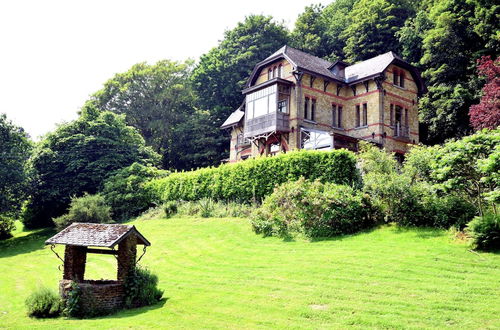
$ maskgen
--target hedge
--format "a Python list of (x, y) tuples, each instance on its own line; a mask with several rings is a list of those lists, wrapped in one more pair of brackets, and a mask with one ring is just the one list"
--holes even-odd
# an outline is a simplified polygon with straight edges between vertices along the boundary
[(146, 186), (153, 201), (157, 203), (174, 200), (198, 200), (204, 198), (211, 198), (215, 200), (220, 200), (244, 202), (261, 201), (266, 196), (272, 193), (275, 186), (288, 181), (294, 181), (302, 177), (311, 180), (319, 179), (320, 181), (353, 186), (359, 184), (359, 176), (356, 166), (356, 159), (354, 153), (346, 150), (318, 151), (306, 151), (302, 150), (279, 155), (274, 157), (262, 157), (235, 163), (225, 164), (218, 167), (205, 168), (187, 172), (180, 172), (172, 173), (167, 177), (150, 181)]

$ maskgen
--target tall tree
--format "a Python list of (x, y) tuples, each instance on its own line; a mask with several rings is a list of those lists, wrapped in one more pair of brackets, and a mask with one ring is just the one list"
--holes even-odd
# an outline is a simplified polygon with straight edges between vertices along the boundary
[(478, 74), (486, 78), (486, 83), (483, 88), (480, 103), (470, 107), (469, 113), (471, 124), (476, 131), (485, 128), (494, 129), (500, 126), (500, 57), (493, 61), (489, 55), (478, 60)]
[(322, 15), (324, 22), (325, 20), (326, 29), (322, 37), (326, 39), (325, 45), (328, 50), (327, 59), (332, 60), (345, 60), (344, 48), (346, 45), (346, 40), (343, 33), (346, 28), (351, 24), (349, 14), (352, 10), (357, 0), (336, 0), (324, 8)]
[(126, 125), (124, 115), (119, 115), (109, 112), (103, 112), (88, 104), (84, 108), (80, 117), (76, 120), (60, 126), (53, 132), (48, 134), (37, 146), (30, 161), (33, 176), (31, 184), (32, 191), (23, 216), (23, 223), (30, 228), (44, 227), (53, 225), (52, 218), (60, 216), (66, 211), (72, 197), (78, 197), (86, 193), (92, 194), (99, 191), (107, 177), (112, 175), (114, 171), (130, 165), (135, 162), (143, 164), (157, 164), (160, 157), (150, 147), (146, 147), (144, 140), (135, 128)]
[(15, 125), (8, 119), (5, 114), (0, 114), (0, 239), (8, 238), (13, 227), (13, 218), (18, 217), (22, 202), (26, 198), (27, 184), (27, 178), (26, 163), (29, 157), (32, 146), (27, 134), (22, 128)]
[(358, 0), (349, 15), (350, 25), (343, 32), (341, 36), (346, 39), (346, 45), (343, 49), (348, 60), (352, 62), (363, 60), (391, 50), (400, 53), (400, 48), (396, 33), (404, 24), (406, 19), (413, 13), (413, 9), (406, 0)]
[(188, 61), (182, 63), (166, 60), (162, 60), (153, 65), (142, 63), (136, 64), (126, 72), (117, 74), (105, 83), (103, 88), (92, 96), (90, 102), (99, 109), (125, 115), (127, 124), (136, 127), (141, 133), (145, 140), (147, 145), (152, 146), (155, 151), (163, 155), (163, 164), (166, 168), (170, 168), (173, 162), (179, 155), (172, 152), (179, 142), (175, 132), (177, 126), (186, 121), (194, 112), (194, 104), (195, 98), (190, 85), (189, 77), (191, 73), (192, 62)]
[(324, 35), (327, 27), (323, 14), (323, 6), (317, 4), (315, 5), (311, 5), (306, 7), (303, 13), (300, 14), (295, 23), (295, 27), (291, 34), (292, 46), (320, 57), (324, 57), (330, 55), (329, 50), (326, 44), (327, 41)]

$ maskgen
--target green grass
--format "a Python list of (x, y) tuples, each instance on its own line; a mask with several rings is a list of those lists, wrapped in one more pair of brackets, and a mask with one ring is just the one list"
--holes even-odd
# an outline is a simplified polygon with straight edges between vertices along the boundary
[[(35, 287), (42, 284), (55, 289), (62, 275), (57, 268), (60, 262), (42, 242), (53, 233), (49, 231), (29, 232), (16, 231), (15, 237), (0, 244), (0, 328), (38, 328), (65, 329), (70, 327), (87, 328), (238, 328), (343, 328), (351, 326), (361, 328), (500, 328), (500, 255), (492, 253), (471, 253), (465, 244), (452, 241), (444, 231), (419, 229), (401, 230), (395, 227), (385, 227), (357, 235), (322, 241), (286, 241), (276, 238), (263, 238), (254, 234), (247, 221), (240, 219), (213, 219), (174, 218), (132, 222), (153, 243), (141, 262), (159, 275), (165, 299), (160, 304), (150, 307), (124, 311), (111, 316), (87, 320), (77, 320), (64, 318), (41, 320), (27, 318), (23, 301)], [(113, 256), (98, 256), (89, 258), (88, 275), (94, 278), (114, 276), (116, 262)]]

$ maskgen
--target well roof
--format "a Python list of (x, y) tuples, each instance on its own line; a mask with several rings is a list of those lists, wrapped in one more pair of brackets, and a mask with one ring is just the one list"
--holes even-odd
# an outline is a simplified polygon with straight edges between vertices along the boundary
[(152, 244), (141, 234), (137, 230), (134, 225), (110, 224), (80, 223), (74, 223), (69, 226), (46, 241), (45, 244), (56, 244), (80, 246), (90, 246), (111, 248), (122, 241), (126, 237), (133, 233), (137, 236), (137, 244), (149, 246)]

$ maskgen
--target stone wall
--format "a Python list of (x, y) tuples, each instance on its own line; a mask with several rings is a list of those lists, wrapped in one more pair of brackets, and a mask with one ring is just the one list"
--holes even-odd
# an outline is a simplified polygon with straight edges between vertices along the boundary
[[(77, 283), (81, 290), (82, 294), (80, 300), (82, 312), (87, 315), (98, 315), (107, 314), (119, 309), (123, 308), (125, 296), (124, 286), (122, 281), (110, 281), (103, 280), (99, 281), (85, 281)], [(60, 280), (60, 294), (63, 299), (66, 299), (71, 288), (72, 280)]]

